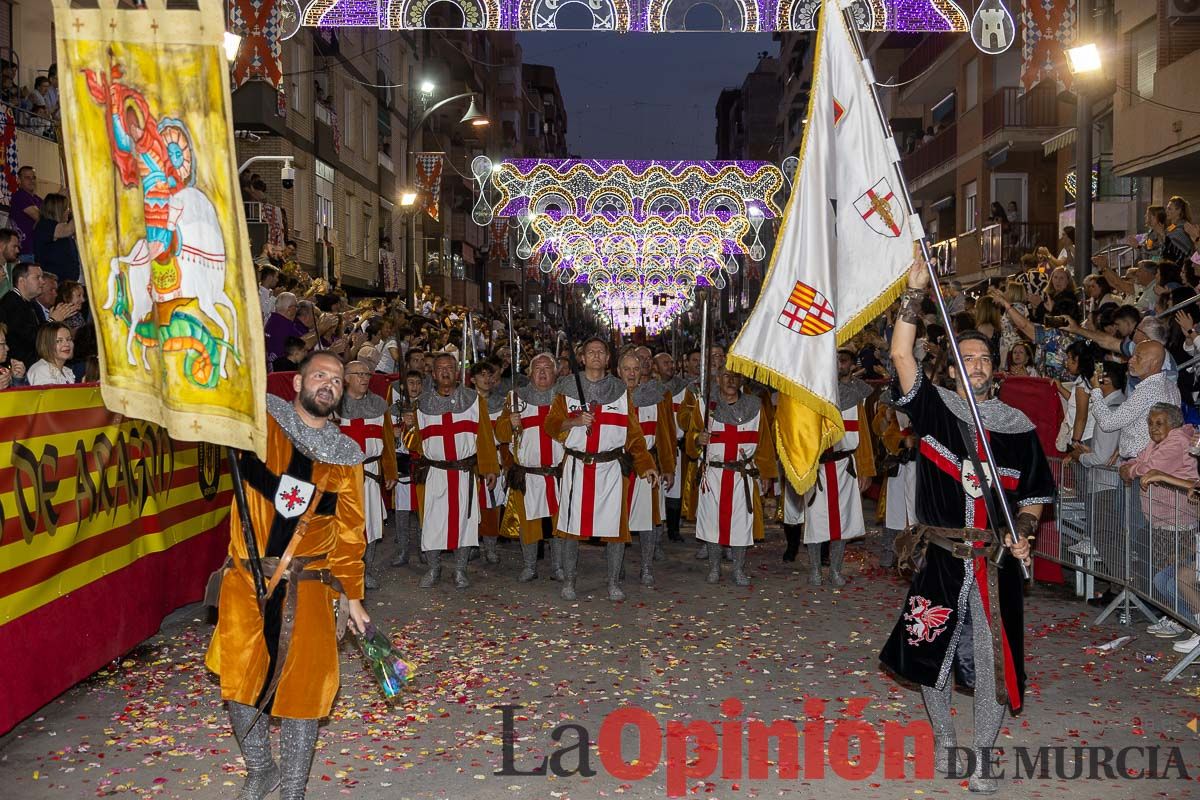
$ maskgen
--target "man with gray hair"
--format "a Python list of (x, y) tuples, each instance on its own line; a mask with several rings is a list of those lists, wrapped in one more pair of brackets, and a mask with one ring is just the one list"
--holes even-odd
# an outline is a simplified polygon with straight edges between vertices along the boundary
[[(1152, 315), (1141, 318), (1129, 335), (1123, 337), (1111, 335), (1104, 332), (1083, 328), (1072, 319), (1066, 328), (1070, 333), (1093, 341), (1100, 347), (1131, 359), (1138, 344), (1145, 341), (1152, 341), (1164, 345), (1164, 360), (1162, 371), (1166, 378), (1173, 383), (1177, 382), (1178, 376), (1177, 365), (1170, 353), (1165, 348), (1168, 332), (1166, 323), (1161, 319)], [(1131, 371), (1128, 380), (1128, 392), (1133, 392), (1141, 379)]]
[(945, 292), (945, 296), (948, 303), (948, 312), (952, 315), (966, 311), (966, 297), (961, 282), (957, 280), (953, 280), (949, 282), (948, 291)]
[(1181, 404), (1181, 396), (1176, 383), (1168, 378), (1163, 369), (1167, 352), (1160, 342), (1146, 340), (1137, 344), (1128, 364), (1128, 374), (1139, 379), (1136, 389), (1129, 392), (1126, 401), (1116, 408), (1108, 406), (1100, 389), (1092, 389), (1089, 410), (1100, 429), (1107, 432), (1120, 431), (1118, 453), (1122, 460), (1132, 459), (1142, 452), (1151, 441), (1145, 421), (1150, 408), (1157, 403), (1164, 402), (1177, 406)]
[(286, 343), (289, 337), (304, 338), (305, 332), (296, 320), (298, 305), (297, 296), (290, 292), (281, 292), (275, 299), (275, 309), (269, 316), (264, 327), (265, 344), (267, 355), (267, 366), (270, 367), (275, 360), (284, 357), (286, 350)]

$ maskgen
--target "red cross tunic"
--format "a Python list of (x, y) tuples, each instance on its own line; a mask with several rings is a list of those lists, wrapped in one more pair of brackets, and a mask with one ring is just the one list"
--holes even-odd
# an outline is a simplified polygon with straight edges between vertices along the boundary
[[(675, 451), (677, 447), (675, 436), (674, 417), (669, 398), (665, 396), (657, 405), (637, 407), (639, 422), (648, 449), (654, 452), (660, 474), (665, 476), (673, 473), (675, 469)], [(644, 479), (631, 474), (627, 479), (629, 485), (626, 489), (627, 511), (629, 515), (629, 527), (631, 531), (651, 530), (654, 526), (662, 523), (665, 517), (664, 497), (661, 489), (653, 487)]]
[(366, 457), (363, 467), (364, 475), (364, 500), (365, 534), (367, 543), (382, 539), (386, 511), (384, 504), (383, 486), (381, 481), (393, 481), (397, 477), (394, 453), (394, 437), (386, 411), (378, 417), (342, 420), (339, 427), (343, 433), (356, 442)]
[[(857, 479), (850, 471), (850, 458), (843, 458), (819, 464), (819, 479), (806, 496), (804, 543), (811, 544), (865, 537), (866, 529)], [(858, 449), (860, 438), (859, 416), (863, 406), (859, 405), (842, 412), (846, 433), (844, 437), (826, 452), (831, 455), (853, 453)]]
[[(734, 462), (749, 459), (752, 466), (757, 467), (760, 480), (774, 479), (777, 474), (770, 422), (760, 408), (756, 414), (740, 425), (718, 421), (710, 414), (708, 422), (710, 441), (707, 448), (700, 447), (695, 436), (702, 423), (697, 418), (693, 431), (687, 436), (689, 453), (705, 461), (697, 502), (697, 540), (728, 546), (749, 546), (763, 537), (763, 520), (759, 479), (748, 477), (736, 471), (713, 466), (713, 462)], [(747, 489), (751, 498), (747, 504)]]

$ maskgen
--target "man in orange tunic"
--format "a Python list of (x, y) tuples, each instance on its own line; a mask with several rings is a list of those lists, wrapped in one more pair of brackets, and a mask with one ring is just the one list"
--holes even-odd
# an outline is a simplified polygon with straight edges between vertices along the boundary
[[(206, 665), (220, 677), (221, 690), (249, 774), (239, 798), (258, 800), (280, 787), (282, 799), (295, 800), (304, 796), (320, 718), (328, 715), (340, 682), (333, 602), (339, 592), (348, 597), (349, 624), (360, 633), (370, 620), (362, 605), (364, 534), (362, 450), (328, 418), (343, 396), (343, 366), (336, 357), (320, 351), (304, 359), (294, 380), (297, 397), (292, 404), (268, 395), (268, 434), (266, 462), (246, 453), (240, 461), (255, 541), (269, 582), (268, 599), (260, 611), (251, 575), (239, 513), (230, 514), (231, 542), (219, 599), (219, 621), (207, 655)], [(281, 717), (281, 766), (274, 762), (268, 732), (269, 716)]]

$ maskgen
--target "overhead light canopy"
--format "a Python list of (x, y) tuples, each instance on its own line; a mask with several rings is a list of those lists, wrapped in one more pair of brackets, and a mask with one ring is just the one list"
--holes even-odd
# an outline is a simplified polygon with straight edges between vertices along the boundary
[(1069, 66), (1072, 73), (1077, 74), (1096, 72), (1100, 71), (1102, 67), (1100, 52), (1097, 46), (1093, 42), (1068, 49), (1067, 54), (1069, 61)]
[(467, 111), (460, 121), (462, 123), (468, 123), (477, 127), (485, 126), (489, 124), (488, 118), (477, 109), (474, 96), (472, 97)]

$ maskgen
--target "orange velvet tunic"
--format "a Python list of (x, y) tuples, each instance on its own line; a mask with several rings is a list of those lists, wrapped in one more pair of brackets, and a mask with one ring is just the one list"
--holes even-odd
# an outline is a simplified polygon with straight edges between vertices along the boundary
[[(349, 599), (363, 598), (363, 553), (365, 548), (362, 465), (334, 465), (311, 460), (298, 451), (275, 419), (268, 415), (266, 476), (294, 475), (314, 484), (326, 493), (296, 550), (296, 557), (324, 556), (308, 564), (309, 569), (328, 569), (341, 583)], [(218, 624), (206, 657), (207, 667), (220, 676), (221, 698), (255, 706), (270, 674), (270, 655), (250, 573), (240, 562), (247, 556), (237, 507), (230, 514), (231, 541), (229, 552), (236, 566), (227, 571), (221, 586)], [(294, 632), (270, 712), (275, 716), (302, 719), (320, 718), (328, 715), (340, 682), (334, 608), (337, 593), (323, 582), (300, 580)], [(248, 507), (260, 554), (267, 555), (269, 534), (279, 521), (274, 496), (267, 497), (252, 478), (256, 466), (252, 456), (250, 466), (243, 466)], [(280, 596), (287, 585), (284, 581), (276, 591)], [(334, 493), (337, 505), (331, 507)]]

